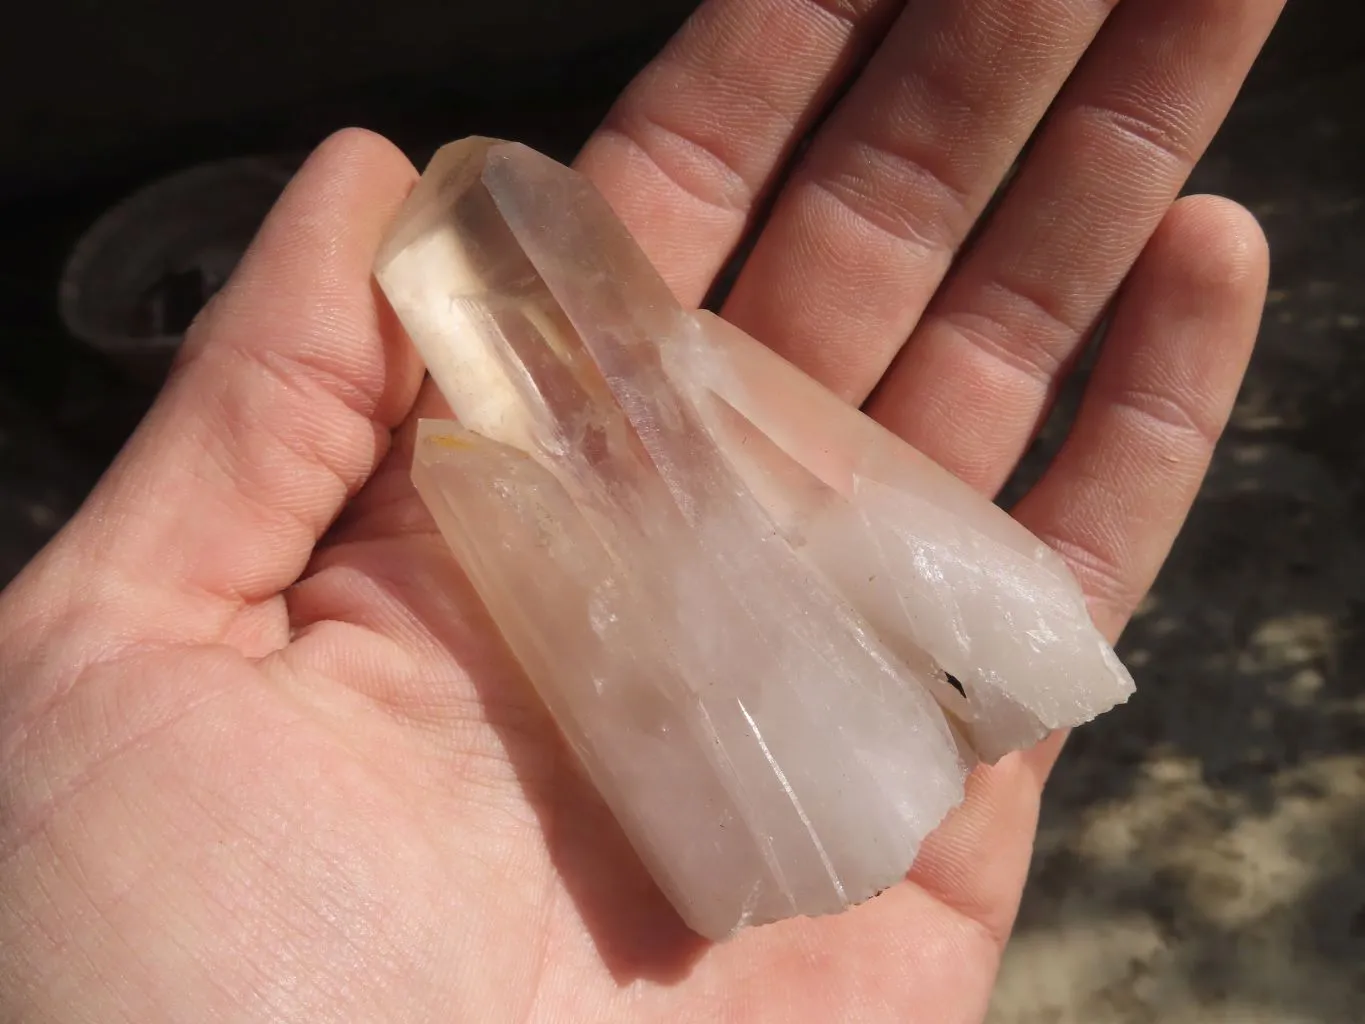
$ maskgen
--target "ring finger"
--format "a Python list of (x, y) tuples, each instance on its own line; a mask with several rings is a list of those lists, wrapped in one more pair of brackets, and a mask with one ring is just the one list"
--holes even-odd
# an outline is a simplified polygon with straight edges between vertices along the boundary
[(942, 290), (868, 407), (875, 416), (953, 472), (990, 494), (1000, 487), (1046, 413), (1057, 381), (1091, 331), (1164, 216), (1217, 129), (1283, 5), (1283, 0), (1153, 0), (1120, 5), (1064, 90), (999, 209)]

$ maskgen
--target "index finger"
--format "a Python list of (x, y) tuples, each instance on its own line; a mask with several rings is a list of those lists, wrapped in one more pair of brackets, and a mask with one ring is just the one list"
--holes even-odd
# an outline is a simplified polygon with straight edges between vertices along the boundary
[(819, 114), (839, 82), (873, 46), (904, 0), (709, 0), (698, 9), (657, 58), (638, 75), (581, 152), (575, 165), (598, 186), (685, 306), (697, 306), (742, 235), (793, 146)]

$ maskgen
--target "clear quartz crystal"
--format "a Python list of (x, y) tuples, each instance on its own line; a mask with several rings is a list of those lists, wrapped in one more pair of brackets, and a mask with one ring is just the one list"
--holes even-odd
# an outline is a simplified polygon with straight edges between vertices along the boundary
[(439, 150), (394, 224), (377, 260), (376, 276), (459, 422), (423, 421), (412, 468), (415, 485), (511, 648), (656, 880), (692, 929), (718, 940), (749, 924), (843, 911), (901, 880), (926, 836), (961, 799), (967, 770), (1108, 710), (1132, 693), (1132, 680), (1089, 620), (1082, 594), (1061, 560), (999, 508), (719, 317), (684, 310), (601, 196), (579, 174), (521, 145), (471, 138)]

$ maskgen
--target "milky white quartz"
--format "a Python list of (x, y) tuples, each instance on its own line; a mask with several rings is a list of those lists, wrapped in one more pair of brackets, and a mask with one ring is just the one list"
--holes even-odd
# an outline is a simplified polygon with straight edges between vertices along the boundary
[(412, 472), (418, 490), (516, 656), (657, 882), (692, 929), (718, 940), (749, 924), (843, 911), (901, 880), (925, 837), (962, 798), (966, 771), (1124, 702), (1133, 682), (1089, 619), (1081, 591), (1059, 558), (1001, 510), (748, 336), (714, 316), (683, 310), (601, 196), (577, 173), (522, 146), (474, 137), (441, 149), (396, 220), (377, 260), (376, 276), (459, 422), (422, 422)]

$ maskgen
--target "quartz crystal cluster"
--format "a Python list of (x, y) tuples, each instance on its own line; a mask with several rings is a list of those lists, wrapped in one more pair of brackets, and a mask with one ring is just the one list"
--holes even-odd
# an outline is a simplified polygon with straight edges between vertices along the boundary
[(1103, 713), (1133, 692), (1131, 679), (1089, 619), (1080, 589), (1058, 557), (996, 506), (738, 329), (711, 315), (683, 309), (606, 202), (581, 175), (521, 145), (472, 137), (439, 150), (394, 224), (377, 260), (376, 276), (456, 418), (421, 423), (412, 473), (417, 488), (513, 652), (658, 884), (693, 930), (719, 940), (750, 924), (843, 911), (902, 879), (927, 834), (962, 800), (969, 768)]

